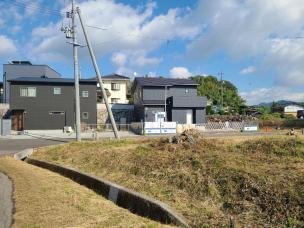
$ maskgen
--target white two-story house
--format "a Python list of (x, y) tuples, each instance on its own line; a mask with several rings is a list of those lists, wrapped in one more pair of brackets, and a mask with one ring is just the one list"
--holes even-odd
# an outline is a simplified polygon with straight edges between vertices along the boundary
[[(129, 102), (127, 98), (128, 87), (129, 81), (130, 80), (128, 77), (116, 74), (110, 74), (112, 75), (107, 75), (102, 77), (102, 79), (104, 86), (106, 90), (109, 103), (114, 104), (128, 104)], [(104, 103), (103, 99), (101, 99), (101, 102)], [(100, 88), (97, 90), (100, 91)], [(99, 88), (99, 83), (98, 86)]]

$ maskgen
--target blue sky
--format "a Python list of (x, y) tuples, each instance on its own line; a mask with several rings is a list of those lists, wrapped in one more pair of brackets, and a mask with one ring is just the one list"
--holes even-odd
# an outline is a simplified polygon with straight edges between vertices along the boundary
[[(144, 75), (174, 77), (187, 77), (198, 74), (205, 75), (211, 74), (217, 76), (220, 71), (224, 71), (224, 78), (233, 82), (238, 88), (241, 95), (251, 104), (282, 99), (304, 101), (304, 63), (304, 39), (298, 38), (304, 36), (303, 31), (304, 19), (304, 7), (302, 0), (212, 0), (174, 0), (170, 1), (108, 0), (83, 0), (76, 2), (82, 11), (87, 25), (100, 27), (104, 30), (87, 27), (98, 59), (98, 63), (103, 74), (118, 73), (132, 77)], [(13, 60), (28, 60), (38, 64), (48, 64), (66, 77), (72, 77), (73, 71), (71, 46), (67, 43), (64, 35), (60, 30), (61, 24), (68, 25), (68, 20), (61, 17), (60, 12), (65, 12), (69, 5), (69, 0), (42, 1), (22, 0), (5, 0), (0, 3), (1, 16), (0, 21), (0, 59), (3, 64)], [(80, 48), (79, 54), (82, 77), (92, 77), (94, 73), (86, 48)], [(83, 37), (80, 30), (79, 35), (79, 42), (84, 43)]]

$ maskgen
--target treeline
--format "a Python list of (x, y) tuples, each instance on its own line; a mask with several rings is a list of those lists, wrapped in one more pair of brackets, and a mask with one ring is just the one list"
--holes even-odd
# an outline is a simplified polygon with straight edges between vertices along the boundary
[[(190, 78), (195, 81), (199, 84), (198, 87), (198, 95), (207, 97), (209, 102), (210, 102), (206, 112), (209, 114), (213, 114), (218, 108), (219, 113), (226, 113), (230, 114), (235, 113), (243, 114), (246, 108), (245, 100), (241, 98), (235, 85), (233, 85), (230, 81), (224, 80), (222, 81), (213, 76), (195, 76)], [(223, 108), (222, 106), (223, 103)]]

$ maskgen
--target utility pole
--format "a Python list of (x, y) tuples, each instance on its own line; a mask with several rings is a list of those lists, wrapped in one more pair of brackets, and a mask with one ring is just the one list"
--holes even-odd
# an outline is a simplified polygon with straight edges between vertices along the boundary
[(96, 58), (89, 39), (84, 23), (82, 19), (81, 11), (80, 11), (79, 7), (77, 7), (77, 11), (80, 21), (83, 31), (84, 35), (89, 51), (94, 67), (100, 86), (101, 90), (105, 103), (110, 119), (114, 133), (115, 136), (118, 140), (119, 138), (118, 132), (111, 108), (108, 102), (108, 100), (104, 86), (102, 81), (101, 76), (98, 65), (97, 64)]
[(75, 105), (76, 125), (76, 139), (77, 141), (81, 141), (81, 132), (80, 109), (80, 103), (79, 84), (79, 80), (78, 61), (78, 48), (79, 46), (77, 42), (77, 29), (75, 21), (76, 11), (75, 3), (74, 0), (70, 0), (72, 1), (72, 10), (71, 14), (72, 20), (72, 26), (73, 46), (73, 50), (74, 66), (74, 70), (75, 90)]
[(223, 108), (223, 77), (224, 73), (222, 71), (218, 74), (220, 75), (221, 89), (221, 108), (223, 111), (224, 106)]

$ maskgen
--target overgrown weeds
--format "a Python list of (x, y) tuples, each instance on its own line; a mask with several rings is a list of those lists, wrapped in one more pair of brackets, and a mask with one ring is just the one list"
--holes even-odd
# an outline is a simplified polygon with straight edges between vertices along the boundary
[(304, 226), (304, 164), (303, 153), (304, 143), (300, 139), (283, 137), (251, 140), (236, 143), (213, 139), (198, 139), (195, 145), (187, 143), (176, 144), (168, 143), (168, 139), (158, 139), (142, 141), (129, 141), (114, 143), (105, 142), (97, 143), (74, 143), (42, 150), (33, 155), (37, 158), (44, 159), (78, 168), (86, 172), (90, 172), (158, 199), (167, 203), (187, 217), (193, 227), (214, 226), (225, 226), (233, 224), (237, 226), (280, 226), (299, 227)]

